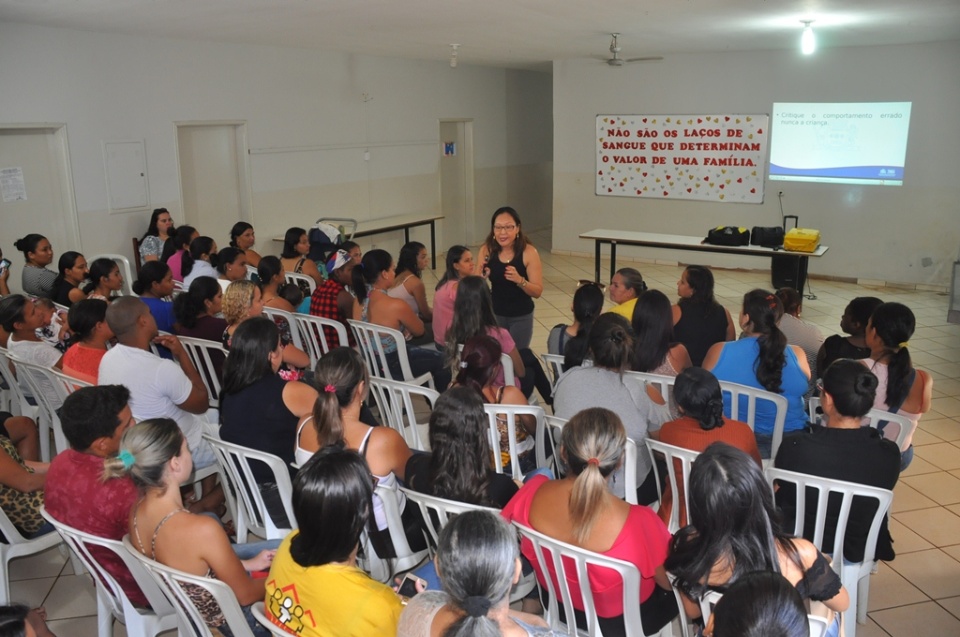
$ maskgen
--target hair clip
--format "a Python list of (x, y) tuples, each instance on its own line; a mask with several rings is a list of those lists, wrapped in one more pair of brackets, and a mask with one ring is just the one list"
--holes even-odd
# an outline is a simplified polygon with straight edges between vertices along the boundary
[(468, 368), (468, 364), (465, 360), (461, 360), (459, 363), (459, 368), (464, 369)]
[(905, 341), (898, 344), (898, 348), (902, 349), (908, 347), (909, 343), (908, 341)]
[(117, 457), (122, 463), (125, 470), (129, 470), (135, 463), (135, 458), (133, 454), (128, 450), (124, 449), (119, 452)]
[(324, 391), (327, 393), (336, 393), (336, 387), (332, 384), (328, 384), (324, 387)]
[(587, 464), (589, 465), (593, 465), (599, 467), (600, 463), (599, 459), (592, 457), (587, 460)]

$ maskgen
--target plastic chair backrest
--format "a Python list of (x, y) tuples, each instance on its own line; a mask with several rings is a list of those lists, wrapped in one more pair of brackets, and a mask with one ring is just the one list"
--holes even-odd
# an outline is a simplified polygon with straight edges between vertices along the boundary
[[(251, 612), (255, 619), (274, 636), (283, 637), (289, 637), (291, 633), (275, 624), (267, 614), (265, 610), (265, 606), (263, 601), (257, 601), (251, 607)], [(278, 616), (286, 610), (282, 607), (278, 600), (277, 605)], [(291, 613), (291, 619), (296, 619)]]
[(488, 418), (490, 440), (495, 472), (504, 473), (504, 466), (502, 461), (500, 443), (501, 435), (498, 428), (497, 415), (506, 419), (506, 424), (511, 473), (512, 477), (519, 480), (523, 478), (519, 460), (519, 453), (517, 449), (517, 427), (524, 426), (517, 420), (520, 415), (533, 415), (537, 420), (535, 432), (544, 432), (544, 411), (542, 407), (531, 405), (522, 405), (484, 404), (484, 409)]
[[(882, 410), (873, 408), (865, 415), (863, 425), (872, 427), (876, 429), (880, 429), (884, 437), (889, 440), (893, 440), (900, 447), (901, 452), (906, 450), (904, 446), (906, 439), (914, 432), (915, 424), (905, 416)], [(826, 416), (818, 411), (821, 405), (820, 397), (811, 397), (808, 401), (808, 414), (810, 422), (826, 426)]]
[(300, 280), (308, 284), (311, 296), (317, 287), (316, 282), (312, 277), (302, 274), (290, 272), (284, 272), (285, 282), (296, 284), (299, 284)]
[[(757, 405), (758, 401), (768, 401), (774, 404), (776, 412), (772, 438), (771, 454), (770, 459), (775, 458), (783, 437), (788, 407), (788, 400), (780, 394), (739, 384), (720, 380), (719, 382), (723, 396), (725, 415), (729, 418), (742, 421), (749, 425), (751, 429), (755, 431)], [(739, 417), (740, 398), (745, 398), (747, 411), (744, 418)]]
[(410, 570), (418, 565), (430, 552), (426, 549), (416, 551), (412, 550), (405, 533), (399, 499), (399, 492), (397, 488), (378, 485), (375, 489), (375, 496), (380, 498), (387, 522), (387, 527), (396, 557), (388, 558), (379, 556), (366, 531), (361, 532), (361, 543), (364, 553), (364, 562), (368, 573), (375, 579), (382, 582), (388, 582), (393, 575), (400, 572)]
[(132, 240), (134, 260), (134, 264), (136, 269), (136, 273), (138, 277), (142, 266), (142, 261), (141, 256), (139, 250), (141, 242), (139, 238), (133, 236)]
[(637, 466), (638, 452), (639, 454), (638, 444), (632, 439), (628, 437), (625, 444), (623, 461), (624, 473), (624, 487), (625, 493), (624, 500), (630, 504), (638, 505), (637, 491), (638, 487)]
[(469, 511), (487, 511), (499, 514), (499, 509), (473, 504), (469, 504), (420, 493), (404, 487), (400, 487), (400, 491), (406, 496), (408, 505), (414, 504), (419, 507), (424, 522), (423, 529), (428, 541), (428, 545), (431, 557), (435, 555), (439, 535), (442, 529), (453, 516)]
[[(348, 319), (348, 323), (355, 336), (360, 351), (366, 363), (371, 376), (412, 383), (419, 385), (427, 384), (431, 388), (435, 388), (432, 375), (428, 372), (418, 377), (414, 377), (410, 367), (405, 344), (405, 340), (401, 331), (363, 321)], [(383, 338), (392, 338), (396, 346), (396, 353), (398, 357), (402, 378), (393, 378), (389, 366), (389, 358), (383, 343)]]
[(278, 317), (283, 319), (287, 323), (292, 345), (301, 351), (305, 351), (302, 340), (301, 333), (296, 324), (295, 314), (287, 311), (275, 308), (263, 307), (263, 314), (275, 321)]
[[(574, 594), (569, 580), (573, 579), (581, 584), (578, 601), (583, 609), (586, 621), (586, 633), (592, 636), (602, 636), (592, 592), (589, 586), (588, 570), (600, 568), (616, 571), (623, 580), (623, 618), (626, 637), (643, 637), (639, 600), (640, 596), (640, 573), (634, 564), (590, 551), (556, 540), (514, 521), (523, 540), (530, 541), (551, 601), (545, 612), (545, 618), (552, 630), (577, 635), (574, 625), (565, 626), (560, 620), (558, 600), (562, 603), (568, 623), (575, 615)], [(550, 572), (558, 574), (555, 579)]]
[(179, 339), (191, 361), (199, 373), (208, 393), (209, 405), (214, 408), (218, 407), (222, 380), (217, 370), (216, 362), (219, 358), (221, 368), (229, 352), (219, 343), (205, 339), (180, 336)]
[(542, 361), (550, 379), (552, 392), (555, 390), (557, 381), (560, 376), (563, 372), (563, 368), (564, 356), (555, 354), (541, 354)]
[[(668, 530), (673, 534), (682, 527), (692, 523), (688, 515), (689, 507), (689, 479), (692, 462), (699, 456), (698, 452), (657, 441), (648, 438), (644, 441), (651, 460), (651, 465), (654, 469), (657, 486), (657, 492), (666, 495), (666, 490), (670, 491), (672, 504), (668, 526)], [(665, 461), (668, 481), (664, 488), (661, 481), (661, 477), (657, 469), (657, 459), (656, 454), (662, 454)], [(682, 503), (679, 495), (682, 491)], [(660, 502), (663, 507), (663, 495)]]
[(626, 371), (623, 376), (637, 379), (648, 385), (654, 386), (659, 392), (671, 410), (671, 413), (675, 412), (675, 402), (673, 396), (673, 387), (675, 383), (676, 377), (672, 376), (642, 372)]
[(0, 605), (10, 604), (9, 562), (14, 559), (42, 552), (61, 543), (62, 539), (57, 533), (51, 532), (32, 539), (24, 537), (2, 509), (0, 509), (0, 532), (3, 536), (0, 540)]
[(286, 463), (280, 458), (272, 454), (224, 441), (204, 433), (203, 438), (210, 444), (216, 455), (221, 476), (226, 476), (227, 486), (224, 491), (236, 499), (236, 510), (240, 519), (236, 520), (237, 538), (240, 543), (245, 541), (249, 530), (266, 539), (283, 539), (292, 529), (277, 527), (269, 514), (251, 468), (251, 461), (257, 461), (269, 467), (273, 474), (273, 481), (277, 484), (279, 499), (283, 505), (288, 520), (297, 528), (292, 506), (292, 484)]
[[(296, 327), (300, 335), (300, 339), (304, 347), (304, 351), (309, 355), (311, 362), (311, 368), (315, 368), (317, 361), (334, 347), (339, 346), (349, 346), (349, 341), (346, 326), (338, 320), (298, 313), (293, 315)], [(332, 338), (335, 334), (337, 340), (333, 345)]]
[(38, 364), (26, 361), (8, 353), (8, 357), (12, 362), (17, 372), (17, 376), (26, 383), (38, 406), (37, 416), (40, 438), (40, 455), (42, 461), (49, 462), (53, 456), (50, 449), (49, 432), (53, 430), (56, 449), (61, 451), (69, 447), (63, 432), (59, 416), (59, 411), (67, 394), (62, 384), (52, 373), (52, 368), (47, 368)]
[(428, 423), (421, 423), (417, 421), (416, 409), (413, 403), (413, 396), (420, 396), (426, 402), (428, 409), (432, 411), (440, 394), (431, 388), (404, 382), (372, 377), (370, 381), (370, 389), (373, 394), (383, 422), (400, 433), (411, 449), (429, 451), (429, 447), (420, 432), (420, 427), (427, 427)]
[[(112, 260), (117, 264), (120, 270), (123, 281), (121, 290), (123, 295), (131, 295), (136, 296), (132, 290), (132, 285), (136, 278), (128, 258), (119, 254), (101, 254), (90, 258), (90, 262), (100, 258)], [(139, 274), (140, 267), (139, 246), (139, 242), (137, 242), (138, 248), (135, 255), (138, 264), (136, 270)]]
[(536, 458), (538, 467), (548, 467), (553, 470), (555, 478), (560, 478), (565, 472), (558, 452), (561, 441), (563, 427), (566, 423), (567, 419), (545, 414), (543, 420), (543, 432), (539, 428), (539, 421), (536, 439)]

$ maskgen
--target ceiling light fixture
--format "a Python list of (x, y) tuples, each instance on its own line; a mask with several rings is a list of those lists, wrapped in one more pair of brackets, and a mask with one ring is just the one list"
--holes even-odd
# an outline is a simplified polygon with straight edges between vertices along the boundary
[(458, 64), (458, 50), (460, 46), (459, 44), (450, 44), (451, 50), (450, 55), (450, 59), (449, 63), (451, 68), (456, 68)]
[(804, 20), (801, 21), (804, 26), (801, 37), (801, 50), (804, 55), (810, 55), (814, 53), (816, 49), (816, 37), (811, 25), (814, 20)]

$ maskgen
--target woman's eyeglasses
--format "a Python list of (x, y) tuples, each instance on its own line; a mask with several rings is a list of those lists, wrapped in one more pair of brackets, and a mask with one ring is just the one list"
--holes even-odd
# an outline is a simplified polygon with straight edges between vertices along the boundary
[(596, 286), (601, 292), (605, 292), (606, 285), (604, 283), (598, 282), (591, 280), (585, 279), (581, 279), (578, 281), (577, 288), (585, 286)]

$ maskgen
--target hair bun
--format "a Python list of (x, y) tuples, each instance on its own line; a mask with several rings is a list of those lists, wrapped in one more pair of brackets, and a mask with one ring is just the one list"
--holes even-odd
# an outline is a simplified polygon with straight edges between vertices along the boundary
[(875, 392), (879, 382), (877, 378), (873, 373), (867, 372), (859, 375), (854, 385), (854, 389), (856, 393), (861, 394)]

